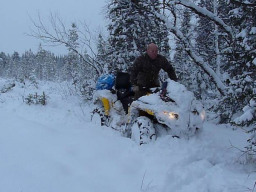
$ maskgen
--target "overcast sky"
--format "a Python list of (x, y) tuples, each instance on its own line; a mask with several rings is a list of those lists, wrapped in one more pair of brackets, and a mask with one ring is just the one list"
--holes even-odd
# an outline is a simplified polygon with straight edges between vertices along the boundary
[[(26, 33), (29, 33), (31, 28), (33, 27), (30, 17), (37, 19), (38, 12), (46, 22), (51, 13), (57, 14), (64, 22), (68, 24), (73, 21), (77, 22), (81, 21), (85, 21), (90, 27), (96, 30), (100, 28), (105, 29), (106, 21), (103, 14), (103, 8), (106, 4), (107, 0), (38, 0), (1, 0), (0, 9), (0, 52), (11, 54), (15, 51), (23, 53), (27, 50), (32, 49), (32, 51), (37, 51), (40, 41), (40, 40), (27, 36)], [(65, 51), (63, 48), (53, 49), (49, 47), (43, 47), (46, 49), (50, 49), (57, 54), (61, 54)]]

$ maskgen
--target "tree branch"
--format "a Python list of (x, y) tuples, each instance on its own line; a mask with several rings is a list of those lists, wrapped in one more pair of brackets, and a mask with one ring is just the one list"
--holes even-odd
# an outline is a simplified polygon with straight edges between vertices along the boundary
[(192, 45), (191, 45), (189, 41), (187, 41), (185, 37), (183, 35), (181, 31), (180, 31), (175, 27), (170, 27), (171, 32), (184, 44), (185, 48), (186, 51), (191, 58), (195, 63), (197, 65), (208, 75), (212, 78), (214, 83), (221, 94), (224, 95), (226, 94), (226, 87), (222, 82), (216, 73), (207, 65), (202, 58), (196, 55), (193, 51)]
[[(97, 61), (94, 59), (96, 55), (93, 50), (90, 40), (91, 39), (89, 29), (87, 25), (85, 34), (81, 31), (77, 31), (83, 36), (83, 39), (79, 39), (85, 46), (85, 50), (89, 49), (94, 56), (87, 55), (89, 59), (85, 58), (84, 53), (86, 51), (80, 52), (80, 50), (79, 49), (70, 44), (69, 40), (68, 42), (69, 33), (65, 26), (63, 22), (58, 16), (54, 15), (51, 13), (49, 18), (52, 31), (46, 27), (39, 14), (38, 15), (38, 20), (37, 22), (31, 18), (32, 23), (34, 27), (35, 28), (31, 30), (31, 34), (28, 34), (28, 35), (42, 40), (44, 43), (49, 44), (52, 46), (56, 46), (63, 45), (78, 55), (86, 64), (94, 69), (99, 76), (102, 72), (102, 68), (101, 70), (98, 65), (99, 65)], [(89, 33), (89, 38), (88, 36)]]
[(240, 2), (236, 0), (230, 0), (230, 2), (236, 5), (240, 6), (243, 5), (241, 6), (255, 7), (256, 5), (256, 3), (252, 3)]
[(166, 7), (170, 7), (174, 4), (179, 4), (191, 9), (196, 13), (201, 16), (207, 17), (207, 18), (211, 20), (219, 26), (221, 27), (230, 35), (231, 39), (234, 39), (234, 35), (232, 30), (231, 27), (226, 24), (225, 23), (223, 20), (218, 17), (213, 13), (204, 8), (198, 6), (191, 2), (187, 0), (174, 0), (172, 1), (168, 1), (168, 5), (167, 3)]

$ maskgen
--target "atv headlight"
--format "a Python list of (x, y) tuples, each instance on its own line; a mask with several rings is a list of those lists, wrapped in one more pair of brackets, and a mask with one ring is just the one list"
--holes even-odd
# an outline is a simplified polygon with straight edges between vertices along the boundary
[(165, 116), (166, 115), (169, 119), (174, 120), (176, 119), (176, 121), (179, 117), (177, 113), (171, 112), (163, 112)]

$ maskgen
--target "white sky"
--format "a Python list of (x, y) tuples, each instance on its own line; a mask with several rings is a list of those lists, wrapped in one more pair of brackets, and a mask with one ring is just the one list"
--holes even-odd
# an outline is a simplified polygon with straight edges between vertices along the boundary
[[(81, 22), (85, 21), (91, 28), (96, 30), (100, 29), (100, 28), (104, 30), (106, 21), (103, 14), (103, 8), (106, 4), (107, 0), (93, 0), (95, 1), (87, 0), (1, 0), (0, 9), (0, 52), (11, 54), (15, 51), (23, 53), (27, 50), (32, 49), (32, 51), (37, 51), (40, 41), (40, 40), (27, 36), (26, 33), (30, 33), (30, 30), (33, 26), (30, 17), (33, 17), (36, 21), (39, 13), (43, 19), (47, 22), (51, 12), (52, 13), (57, 14), (68, 26), (72, 21)], [(65, 52), (63, 48), (57, 48), (53, 49), (49, 47), (44, 47), (45, 49), (52, 50), (54, 53), (59, 54)]]

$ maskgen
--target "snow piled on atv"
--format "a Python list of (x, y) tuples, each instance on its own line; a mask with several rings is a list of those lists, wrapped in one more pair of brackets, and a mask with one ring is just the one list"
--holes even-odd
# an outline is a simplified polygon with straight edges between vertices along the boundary
[(196, 100), (192, 92), (188, 91), (185, 86), (177, 82), (168, 79), (167, 93), (165, 97), (169, 98), (167, 102), (160, 98), (159, 93), (155, 93), (148, 95), (142, 97), (135, 101), (131, 104), (131, 114), (136, 114), (136, 110), (150, 110), (154, 115), (157, 118), (158, 122), (167, 125), (171, 130), (171, 135), (184, 136), (191, 136), (195, 134), (197, 130), (202, 129), (203, 125), (204, 116), (205, 116), (202, 104)]

